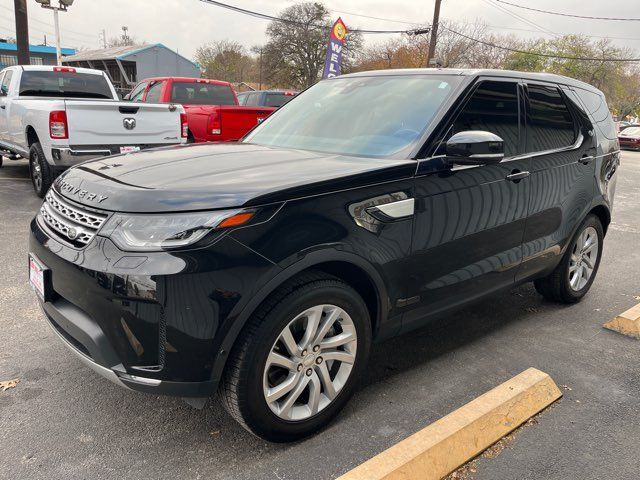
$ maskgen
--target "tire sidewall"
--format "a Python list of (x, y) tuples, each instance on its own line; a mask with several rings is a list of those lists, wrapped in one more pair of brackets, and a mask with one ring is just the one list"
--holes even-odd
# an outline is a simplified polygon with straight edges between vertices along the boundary
[[(292, 301), (283, 301), (266, 316), (255, 338), (260, 339), (251, 349), (251, 355), (247, 358), (248, 366), (246, 380), (246, 398), (244, 403), (243, 415), (258, 435), (274, 441), (290, 441), (307, 436), (322, 428), (342, 409), (353, 393), (367, 363), (371, 341), (371, 329), (368, 311), (365, 304), (355, 291), (344, 284), (343, 286), (327, 286), (307, 290)], [(301, 421), (285, 421), (272, 412), (264, 398), (263, 385), (263, 376), (266, 359), (273, 345), (284, 328), (293, 318), (307, 309), (320, 304), (329, 304), (338, 306), (349, 314), (355, 326), (358, 340), (355, 362), (349, 379), (333, 402), (314, 416)]]
[[(39, 197), (43, 198), (50, 186), (51, 180), (49, 172), (49, 167), (44, 157), (44, 153), (41, 146), (37, 141), (31, 147), (29, 153), (29, 170), (33, 188), (36, 193)], [(39, 164), (41, 171), (41, 185), (40, 189), (37, 188), (34, 180), (32, 168), (34, 154), (37, 154), (37, 163)]]
[[(576, 302), (581, 300), (589, 290), (595, 279), (597, 274), (602, 256), (604, 235), (602, 224), (597, 217), (593, 215), (589, 215), (579, 227), (570, 244), (563, 260), (562, 279), (561, 283), (564, 297)], [(592, 227), (596, 230), (598, 238), (598, 252), (594, 269), (586, 285), (581, 289), (577, 291), (570, 287), (568, 271), (572, 252), (577, 240), (582, 232), (588, 227)]]

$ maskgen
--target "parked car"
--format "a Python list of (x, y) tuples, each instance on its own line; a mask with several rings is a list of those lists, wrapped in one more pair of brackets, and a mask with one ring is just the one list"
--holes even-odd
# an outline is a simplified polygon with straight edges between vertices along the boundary
[(104, 72), (90, 69), (46, 66), (13, 66), (0, 71), (0, 149), (2, 154), (14, 159), (21, 157), (28, 158), (32, 183), (37, 195), (43, 197), (55, 177), (65, 169), (85, 160), (117, 153), (125, 153), (153, 147), (172, 145), (186, 142), (187, 126), (183, 108), (178, 105), (168, 105), (148, 104), (136, 106), (120, 101), (113, 86)]
[(640, 124), (634, 123), (623, 122), (620, 122), (619, 130), (620, 132), (625, 130), (631, 127), (640, 127)]
[(183, 105), (187, 114), (189, 143), (197, 143), (211, 141), (237, 141), (276, 109), (271, 107), (240, 107), (235, 91), (230, 83), (216, 80), (176, 77), (159, 77), (147, 79), (139, 83), (126, 98), (133, 102), (146, 102), (177, 103)]
[(260, 91), (243, 92), (237, 94), (239, 103), (240, 105), (253, 106), (261, 106), (274, 107), (278, 108), (287, 103), (296, 96), (299, 92), (288, 90), (262, 90)]
[(619, 133), (618, 138), (619, 143), (621, 148), (625, 149), (640, 150), (640, 127), (634, 126), (626, 128)]
[(546, 299), (575, 304), (586, 295), (595, 279), (611, 214), (620, 154), (614, 126), (602, 92), (584, 83), (556, 75), (490, 70), (417, 69), (356, 73), (319, 82), (269, 117), (239, 143), (195, 145), (178, 149), (141, 152), (103, 162), (91, 161), (68, 171), (57, 180), (30, 226), (30, 278), (50, 325), (68, 347), (89, 367), (120, 385), (139, 391), (180, 396), (197, 406), (218, 390), (226, 408), (247, 430), (270, 441), (289, 441), (309, 435), (326, 425), (346, 403), (366, 369), (372, 342), (410, 331), (491, 294), (531, 281)]

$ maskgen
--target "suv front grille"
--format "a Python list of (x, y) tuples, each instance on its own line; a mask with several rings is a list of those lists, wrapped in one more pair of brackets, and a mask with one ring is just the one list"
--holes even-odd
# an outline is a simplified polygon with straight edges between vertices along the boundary
[(106, 219), (108, 215), (86, 210), (78, 206), (73, 206), (65, 201), (50, 188), (40, 209), (40, 216), (46, 225), (58, 235), (66, 241), (71, 243), (75, 246), (86, 246), (93, 238)]

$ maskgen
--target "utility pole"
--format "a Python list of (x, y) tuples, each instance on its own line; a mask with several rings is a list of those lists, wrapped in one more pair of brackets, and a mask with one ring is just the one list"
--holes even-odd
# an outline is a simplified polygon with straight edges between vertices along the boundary
[(27, 7), (26, 0), (14, 0), (15, 22), (16, 30), (17, 52), (17, 60), (19, 65), (30, 65), (29, 44), (28, 19), (27, 14)]
[(59, 23), (58, 12), (61, 11), (66, 12), (68, 7), (72, 5), (74, 0), (58, 0), (60, 5), (56, 6), (51, 5), (51, 0), (36, 0), (42, 7), (48, 9), (53, 10), (54, 16), (54, 22), (56, 41), (56, 51), (57, 65), (62, 66), (61, 44)]
[(434, 13), (433, 20), (431, 28), (431, 34), (429, 47), (427, 59), (427, 67), (429, 67), (432, 59), (434, 59), (435, 55), (438, 28), (440, 12), (441, 2), (443, 0), (435, 0)]
[(102, 40), (103, 48), (106, 49), (107, 47), (106, 33), (105, 29), (102, 29)]

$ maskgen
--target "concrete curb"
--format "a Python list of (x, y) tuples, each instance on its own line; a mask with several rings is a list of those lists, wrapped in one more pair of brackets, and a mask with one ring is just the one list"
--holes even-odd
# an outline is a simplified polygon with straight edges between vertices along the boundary
[(603, 327), (640, 340), (640, 304), (638, 304), (603, 325)]
[(343, 475), (337, 480), (390, 480), (394, 479), (411, 480), (434, 480), (443, 478), (486, 449), (562, 396), (561, 392), (549, 375), (534, 368), (530, 368), (395, 445)]

